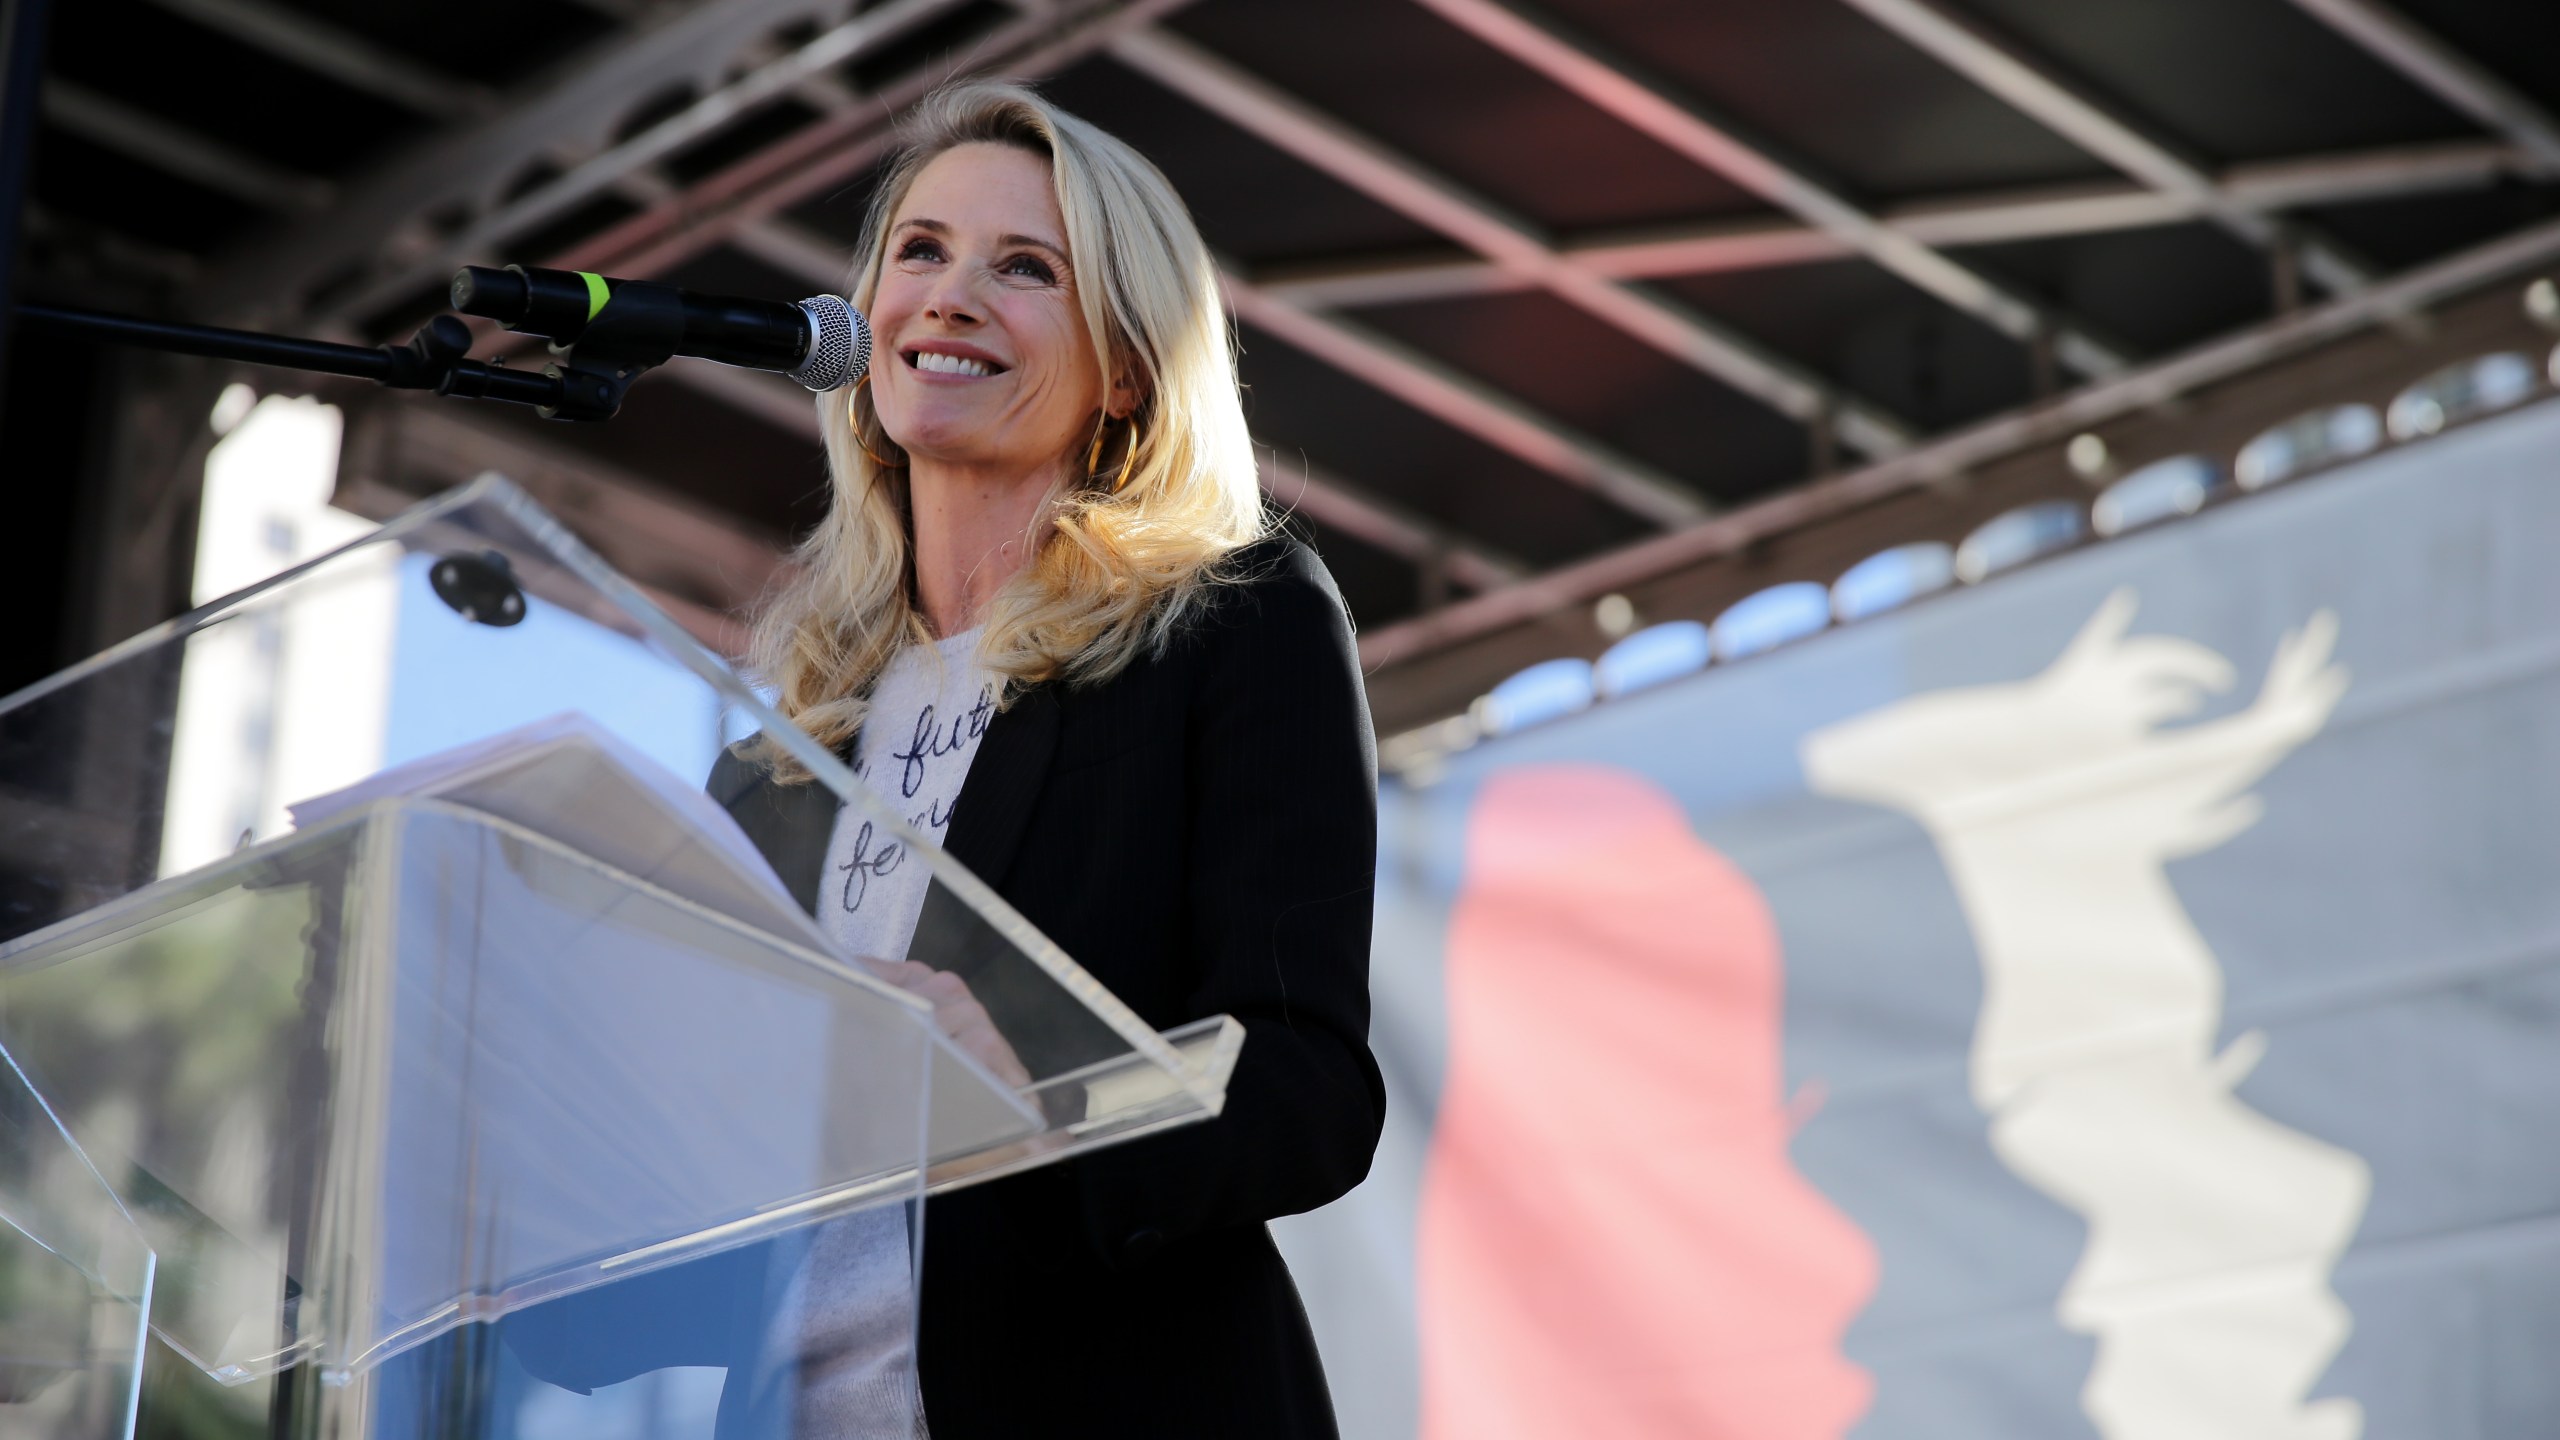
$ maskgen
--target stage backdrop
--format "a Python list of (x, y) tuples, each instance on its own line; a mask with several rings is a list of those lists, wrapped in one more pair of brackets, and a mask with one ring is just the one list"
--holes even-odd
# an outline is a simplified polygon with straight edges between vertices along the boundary
[(1607, 1436), (1620, 1440), (2058, 1440), (2469, 1440), (2551, 1434), (2560, 1421), (2560, 748), (2560, 405), (2545, 404), (1472, 749), (1429, 786), (1390, 786), (1383, 798), (1374, 1042), (1392, 1087), (1388, 1135), (1368, 1184), (1334, 1208), (1278, 1226), (1314, 1318), (1352, 1440)]

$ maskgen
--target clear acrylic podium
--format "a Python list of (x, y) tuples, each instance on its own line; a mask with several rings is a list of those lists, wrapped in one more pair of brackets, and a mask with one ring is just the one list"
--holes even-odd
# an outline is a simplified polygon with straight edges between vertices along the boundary
[[(700, 1306), (700, 1292), (648, 1278), (716, 1273), (724, 1255), (786, 1268), (821, 1221), (906, 1212), (923, 1196), (1218, 1113), (1242, 1029), (1222, 1016), (1159, 1035), (767, 704), (686, 628), (501, 479), (488, 477), (0, 702), (0, 1077), (28, 1087), (0, 1148), (1, 1239), (61, 1229), (64, 1176), (84, 1177), (91, 1328), (147, 1311), (152, 1345), (139, 1407), (153, 1433), (428, 1436), (710, 1433), (728, 1349), (673, 1350), (601, 1390), (547, 1372), (509, 1326), (649, 1327), (648, 1306)], [(723, 749), (761, 736), (914, 852), (949, 901), (909, 958), (968, 976), (1032, 1081), (1018, 1087), (940, 1033), (929, 1006), (828, 945), (697, 786)], [(43, 1326), (50, 1290), (0, 1287), (0, 1337)], [(0, 1437), (127, 1433), (61, 1428), (0, 1389)], [(760, 1314), (767, 1349), (790, 1344), (790, 1314)], [(921, 1243), (913, 1220), (871, 1227)]]

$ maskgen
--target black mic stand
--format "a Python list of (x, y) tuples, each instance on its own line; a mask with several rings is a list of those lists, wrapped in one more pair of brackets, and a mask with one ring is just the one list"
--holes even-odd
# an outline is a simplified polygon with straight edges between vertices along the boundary
[(466, 358), (473, 338), (466, 324), (451, 314), (437, 315), (403, 345), (362, 346), (32, 304), (17, 306), (18, 317), (38, 326), (150, 349), (370, 380), (389, 388), (425, 390), (451, 397), (498, 400), (533, 406), (544, 418), (593, 421), (610, 419), (639, 375), (671, 358), (684, 324), (672, 290), (655, 285), (625, 284), (599, 309), (574, 345), (554, 348), (559, 359), (537, 372)]

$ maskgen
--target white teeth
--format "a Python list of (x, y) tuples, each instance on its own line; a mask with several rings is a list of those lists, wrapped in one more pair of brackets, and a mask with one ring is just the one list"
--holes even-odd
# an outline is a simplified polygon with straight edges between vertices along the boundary
[(914, 357), (915, 368), (925, 372), (983, 377), (993, 373), (989, 366), (977, 360), (933, 352), (918, 352)]

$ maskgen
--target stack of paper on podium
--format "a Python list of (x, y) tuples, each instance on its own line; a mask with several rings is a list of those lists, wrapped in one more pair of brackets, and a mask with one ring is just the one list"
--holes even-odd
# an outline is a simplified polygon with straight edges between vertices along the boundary
[(750, 925), (799, 939), (822, 952), (829, 944), (811, 917), (801, 910), (737, 823), (693, 782), (681, 779), (579, 710), (563, 712), (380, 772), (354, 785), (286, 807), (293, 825), (304, 830), (371, 801), (399, 797), (441, 799), (524, 827), (659, 887)]
[[(504, 482), (491, 478), (412, 512), (353, 545), (209, 605), (0, 704), (0, 836), (14, 885), (0, 895), (0, 1041), (157, 1257), (150, 1327), (174, 1351), (233, 1386), (292, 1370), (327, 1381), (285, 1427), (306, 1434), (382, 1363), (464, 1325), (869, 1206), (891, 1204), (1217, 1113), (1242, 1030), (1224, 1016), (1158, 1035), (733, 676), (725, 664)], [(951, 904), (914, 959), (968, 966), (1033, 1079), (1017, 1090), (947, 1040), (925, 1004), (836, 953), (728, 814), (697, 789), (724, 737), (761, 730), (836, 797), (907, 840)], [(352, 704), (291, 674), (305, 613), (387, 584), (389, 694)], [(586, 655), (648, 672), (617, 687), (646, 696), (646, 710), (615, 711), (610, 688), (564, 674), (576, 712), (541, 694), (544, 672)], [(523, 623), (489, 624), (446, 592), (456, 556), (484, 583), (521, 586)], [(355, 754), (315, 799), (276, 793), (276, 774), (317, 775), (310, 754)], [(268, 745), (213, 767), (203, 716)], [(230, 854), (180, 830), (197, 814), (240, 831)], [(418, 733), (449, 743), (385, 769)], [(163, 875), (187, 843), (220, 858)], [(666, 714), (700, 715), (699, 733), (667, 738)], [(407, 667), (432, 654), (464, 659), (414, 679)]]

